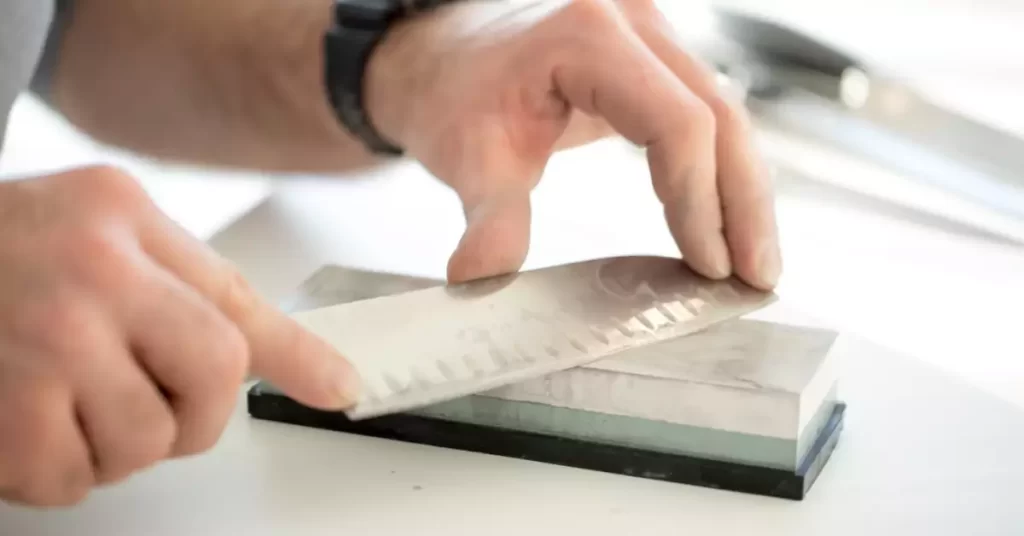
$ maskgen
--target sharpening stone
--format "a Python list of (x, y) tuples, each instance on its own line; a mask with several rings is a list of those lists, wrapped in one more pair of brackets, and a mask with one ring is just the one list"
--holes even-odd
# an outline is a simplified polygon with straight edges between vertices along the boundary
[[(587, 364), (403, 412), (356, 420), (341, 412), (322, 411), (299, 404), (263, 381), (249, 390), (248, 410), (258, 419), (524, 459), (659, 480), (800, 500), (806, 496), (839, 439), (846, 405), (837, 396), (838, 362), (832, 347), (838, 334), (825, 329), (738, 317), (689, 335), (626, 350)], [(443, 285), (443, 281), (332, 266), (323, 266), (283, 304), (286, 311), (298, 312)]]

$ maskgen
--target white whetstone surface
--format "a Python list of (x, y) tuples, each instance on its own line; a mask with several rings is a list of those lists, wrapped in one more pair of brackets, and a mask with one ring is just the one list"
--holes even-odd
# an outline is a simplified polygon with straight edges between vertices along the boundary
[(839, 353), (831, 350), (837, 334), (827, 330), (736, 318), (701, 332), (628, 350), (582, 366), (500, 387), (481, 394), (495, 398), (545, 404), (560, 407), (796, 441), (827, 398), (838, 379)]
[(468, 285), (430, 288), (294, 313), (292, 318), (339, 350), (354, 365), (362, 380), (363, 390), (357, 404), (345, 413), (356, 420), (420, 407), (592, 362), (623, 350), (683, 336), (761, 308), (775, 301), (775, 294), (758, 291), (734, 279), (714, 281), (696, 276), (677, 258), (644, 256), (598, 259), (539, 269)]

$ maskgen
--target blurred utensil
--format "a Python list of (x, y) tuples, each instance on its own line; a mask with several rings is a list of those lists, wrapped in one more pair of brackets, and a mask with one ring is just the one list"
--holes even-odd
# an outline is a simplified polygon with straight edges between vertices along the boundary
[(721, 8), (713, 9), (714, 37), (700, 42), (697, 49), (745, 92), (748, 105), (756, 115), (788, 130), (807, 135), (906, 174), (930, 186), (998, 213), (1014, 227), (1006, 233), (1024, 242), (1024, 139), (974, 120), (951, 109), (934, 104), (910, 84), (877, 65), (871, 65), (840, 48), (767, 18)]

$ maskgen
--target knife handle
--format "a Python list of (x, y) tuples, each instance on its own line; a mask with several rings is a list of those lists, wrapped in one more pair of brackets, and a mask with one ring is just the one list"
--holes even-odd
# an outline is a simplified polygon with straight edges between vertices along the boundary
[(745, 52), (765, 63), (819, 72), (839, 79), (849, 68), (865, 68), (858, 59), (832, 45), (782, 24), (762, 17), (744, 14), (724, 8), (715, 8), (714, 13), (720, 32), (728, 39), (743, 47)]

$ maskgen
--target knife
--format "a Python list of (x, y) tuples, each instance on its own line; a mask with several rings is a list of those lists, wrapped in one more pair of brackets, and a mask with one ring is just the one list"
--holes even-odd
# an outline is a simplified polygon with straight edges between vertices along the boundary
[(732, 47), (706, 46), (708, 58), (723, 74), (740, 79), (752, 110), (811, 135), (891, 167), (903, 171), (937, 189), (981, 205), (1020, 225), (1024, 225), (1024, 139), (936, 104), (892, 74), (826, 42), (769, 19), (718, 7), (713, 11), (715, 36), (709, 40), (722, 39)]
[(650, 256), (631, 256), (589, 260), (453, 285), (442, 285), (292, 313), (298, 323), (333, 346), (353, 364), (364, 387), (356, 404), (344, 412), (352, 420), (360, 420), (434, 404), (593, 362), (621, 351), (691, 334), (766, 306), (777, 299), (776, 294), (755, 289), (736, 279), (709, 280), (689, 270), (680, 259)]

